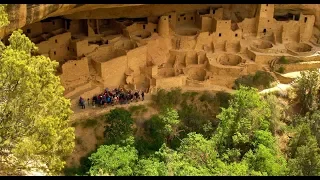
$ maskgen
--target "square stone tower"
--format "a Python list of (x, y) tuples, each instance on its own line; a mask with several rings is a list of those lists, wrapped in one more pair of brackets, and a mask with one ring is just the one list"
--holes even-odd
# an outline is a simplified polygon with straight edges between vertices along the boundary
[(258, 9), (258, 13), (256, 17), (257, 18), (256, 21), (257, 37), (265, 36), (267, 35), (271, 35), (272, 33), (274, 10), (274, 4), (260, 4), (259, 8)]

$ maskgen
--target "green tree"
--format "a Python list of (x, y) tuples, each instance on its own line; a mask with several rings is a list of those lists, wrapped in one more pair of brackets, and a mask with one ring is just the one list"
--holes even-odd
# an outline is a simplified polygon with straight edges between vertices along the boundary
[(156, 158), (150, 157), (152, 158), (144, 159), (140, 159), (136, 166), (134, 168), (134, 175), (139, 176), (167, 176), (168, 174), (167, 168), (163, 162), (161, 162)]
[(272, 113), (271, 112), (270, 121), (270, 131), (275, 135), (278, 130), (280, 130), (281, 125), (281, 121), (280, 121), (283, 116), (284, 111), (286, 107), (279, 101), (275, 95), (266, 95), (264, 98), (265, 102), (266, 101), (269, 108)]
[(163, 133), (166, 137), (167, 144), (171, 144), (170, 143), (174, 137), (178, 137), (180, 132), (181, 132), (179, 129), (179, 122), (180, 124), (179, 116), (177, 111), (171, 108), (167, 108), (166, 110), (159, 115), (159, 117), (164, 124), (164, 127), (162, 131)]
[(133, 167), (136, 163), (138, 159), (137, 150), (133, 147), (130, 145), (125, 146), (113, 145), (103, 145), (98, 148), (97, 152), (92, 154), (89, 158), (92, 164), (89, 173), (92, 176), (104, 175), (127, 176), (133, 175)]
[(290, 175), (305, 176), (319, 176), (320, 174), (320, 150), (318, 146), (317, 141), (315, 137), (312, 133), (308, 124), (304, 123), (295, 128), (297, 128), (298, 129), (296, 135), (290, 140), (289, 149), (289, 156), (290, 158), (288, 162), (288, 166), (290, 170)]
[(173, 176), (206, 176), (210, 175), (210, 170), (204, 166), (197, 166), (186, 160), (185, 159), (186, 156), (182, 153), (180, 153), (174, 150), (169, 148), (164, 144), (163, 145), (159, 150), (159, 151), (155, 153), (156, 157), (157, 157), (161, 160), (160, 161), (164, 162), (166, 166), (168, 171), (168, 175)]
[(122, 140), (126, 140), (128, 138), (133, 135), (133, 130), (132, 126), (133, 124), (133, 120), (131, 116), (131, 113), (123, 108), (117, 108), (112, 110), (107, 114), (106, 115), (106, 121), (107, 125), (105, 130), (106, 144), (117, 144), (121, 143)]
[(320, 82), (320, 73), (318, 69), (316, 69), (312, 70), (304, 71), (300, 72), (301, 76), (297, 80), (297, 85), (296, 90), (297, 96), (299, 101), (302, 106), (302, 113), (306, 113), (308, 111), (317, 109), (317, 102), (318, 98), (317, 98)]
[(9, 24), (10, 23), (8, 17), (8, 15), (5, 10), (7, 6), (7, 4), (1, 4), (0, 7), (0, 28), (1, 28)]
[(240, 89), (236, 91), (233, 97), (230, 101), (230, 106), (226, 109), (222, 107), (222, 112), (217, 116), (220, 120), (220, 123), (217, 129), (216, 133), (214, 137), (215, 141), (220, 153), (223, 153), (230, 149), (240, 150), (241, 155), (243, 155), (251, 148), (251, 144), (254, 137), (255, 131), (260, 130), (265, 130), (269, 129), (269, 124), (268, 119), (270, 116), (270, 110), (265, 102), (261, 98), (256, 89), (242, 86), (240, 86)]
[[(0, 173), (5, 174), (15, 174), (20, 173), (24, 170), (28, 170), (32, 168), (36, 168), (50, 174), (55, 174), (60, 172), (65, 163), (64, 159), (71, 153), (74, 147), (74, 128), (70, 127), (68, 123), (69, 117), (72, 112), (70, 109), (71, 104), (70, 101), (63, 97), (64, 88), (61, 85), (59, 77), (55, 75), (56, 70), (58, 63), (44, 56), (35, 56), (31, 53), (37, 51), (37, 47), (20, 30), (13, 32), (9, 39), (9, 46), (1, 45), (0, 65), (0, 165)], [(1, 25), (8, 24), (3, 20), (8, 18), (3, 13), (3, 6), (0, 6), (0, 17)]]

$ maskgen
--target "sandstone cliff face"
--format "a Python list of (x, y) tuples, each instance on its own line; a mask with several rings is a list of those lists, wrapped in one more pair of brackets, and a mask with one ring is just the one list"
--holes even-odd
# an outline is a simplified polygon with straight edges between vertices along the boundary
[[(14, 30), (49, 17), (62, 16), (71, 19), (93, 19), (116, 18), (121, 18), (125, 17), (130, 18), (135, 18), (151, 16), (159, 16), (165, 13), (173, 11), (190, 11), (200, 9), (206, 9), (210, 7), (222, 7), (225, 9), (224, 13), (224, 17), (233, 21), (239, 22), (246, 18), (250, 18), (255, 16), (258, 8), (258, 4), (197, 4), (199, 5), (193, 4), (192, 5), (186, 4), (10, 4), (7, 8), (7, 12), (9, 15), (10, 25), (4, 28), (0, 29), (0, 38), (8, 34)], [(316, 16), (315, 26), (319, 28), (320, 26), (320, 5), (316, 4), (275, 4), (275, 15), (283, 15), (287, 13), (297, 14), (301, 12), (305, 14), (312, 14)]]

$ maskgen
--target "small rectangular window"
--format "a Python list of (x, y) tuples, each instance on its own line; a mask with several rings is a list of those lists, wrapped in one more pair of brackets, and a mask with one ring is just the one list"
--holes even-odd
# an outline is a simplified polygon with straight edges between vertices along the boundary
[(28, 28), (26, 32), (28, 33), (31, 33), (31, 30), (29, 29)]
[(154, 29), (154, 32), (156, 32), (156, 29)]
[(55, 39), (55, 43), (58, 43), (57, 40), (58, 39)]
[(193, 17), (191, 17), (191, 20), (193, 20)]
[(54, 51), (54, 55), (56, 55), (56, 51)]
[(143, 29), (147, 28), (145, 27), (147, 26), (143, 25)]
[(171, 18), (171, 15), (169, 15), (169, 18)]
[(186, 17), (184, 17), (184, 20), (186, 20)]
[(223, 34), (219, 33), (219, 37), (221, 37), (221, 35)]
[(305, 17), (304, 21), (306, 24), (307, 20), (307, 17)]

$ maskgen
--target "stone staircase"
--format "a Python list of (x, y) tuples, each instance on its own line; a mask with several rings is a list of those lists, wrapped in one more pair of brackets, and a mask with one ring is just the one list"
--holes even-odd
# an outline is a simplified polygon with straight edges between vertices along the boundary
[(268, 65), (264, 66), (263, 65), (263, 70), (265, 70), (265, 71), (270, 73), (273, 78), (274, 76), (275, 81), (276, 79), (277, 84), (280, 84), (280, 82), (277, 77), (271, 70), (270, 66)]

